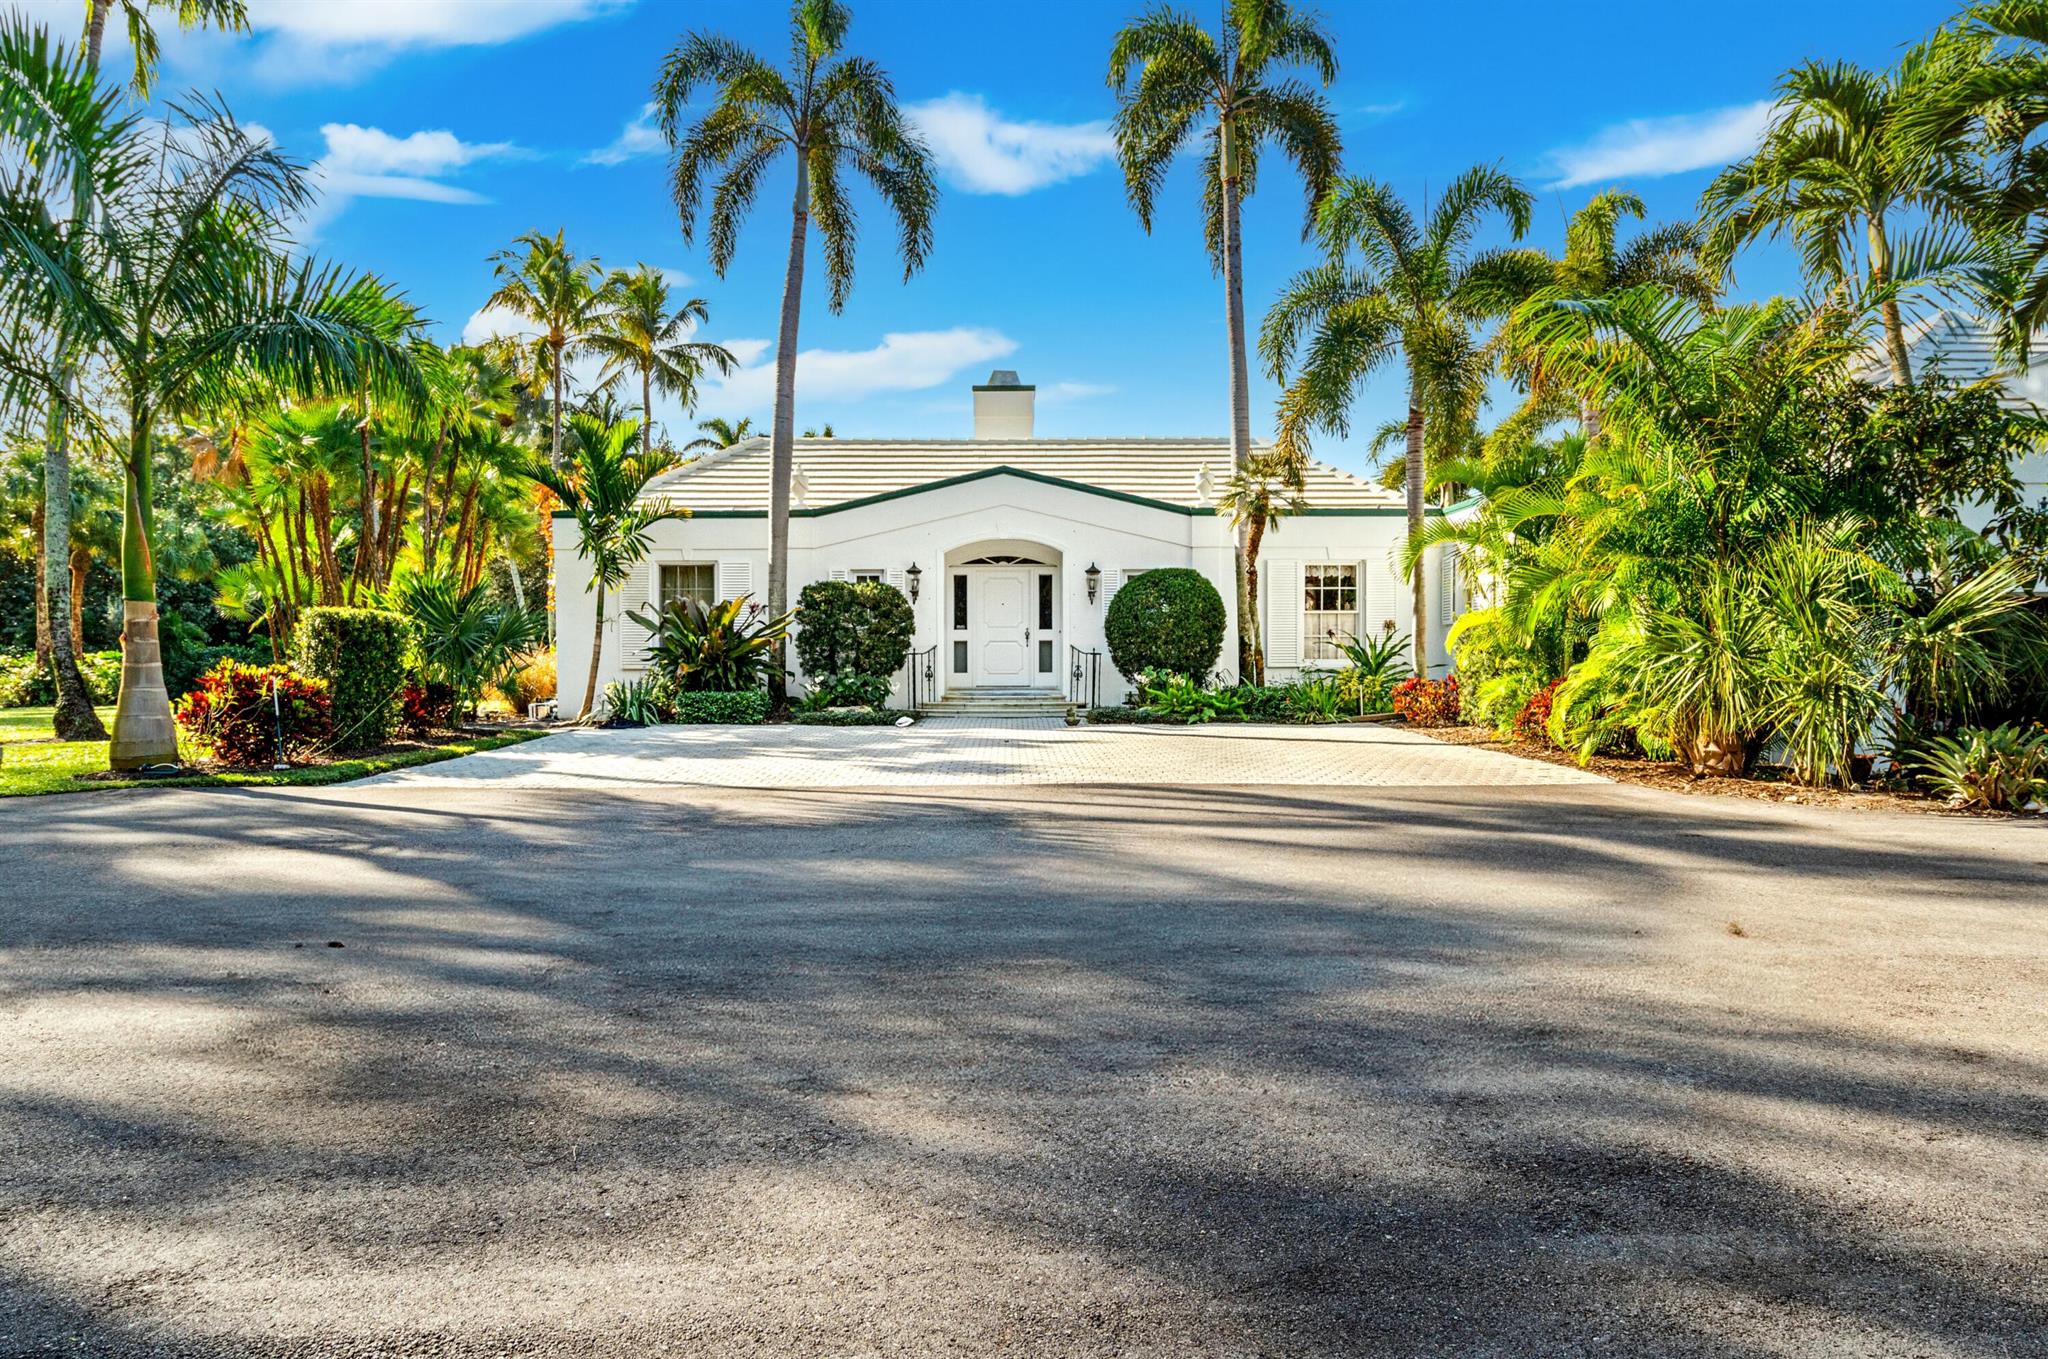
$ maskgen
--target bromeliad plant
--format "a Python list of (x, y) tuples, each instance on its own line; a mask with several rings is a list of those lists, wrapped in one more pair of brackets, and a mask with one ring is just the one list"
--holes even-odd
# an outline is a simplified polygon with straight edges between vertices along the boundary
[(762, 687), (770, 675), (794, 619), (793, 612), (774, 617), (742, 596), (710, 605), (691, 599), (680, 600), (659, 611), (629, 612), (628, 617), (651, 634), (647, 655), (652, 670), (684, 691), (744, 691)]
[(2048, 799), (2048, 732), (2037, 726), (2028, 732), (2010, 724), (1991, 729), (1967, 729), (1954, 737), (1934, 738), (1917, 769), (1934, 792), (1961, 806), (1986, 810), (2015, 811)]
[(1393, 686), (1413, 674), (1407, 659), (1408, 641), (1406, 635), (1389, 630), (1376, 635), (1336, 639), (1335, 645), (1350, 667), (1338, 677), (1346, 694), (1355, 699), (1359, 715), (1384, 710)]

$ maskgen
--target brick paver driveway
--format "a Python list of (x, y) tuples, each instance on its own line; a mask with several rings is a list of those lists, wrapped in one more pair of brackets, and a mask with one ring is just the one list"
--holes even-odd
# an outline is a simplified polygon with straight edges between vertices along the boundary
[(635, 730), (574, 730), (524, 745), (384, 776), (369, 782), (433, 788), (484, 783), (542, 789), (683, 785), (766, 788), (1092, 784), (1231, 786), (1493, 787), (1605, 783), (1582, 771), (1478, 749), (1446, 745), (1412, 730), (1380, 725), (1314, 727), (1241, 725), (1190, 727), (1126, 726), (1067, 728), (1056, 722), (975, 722), (955, 719), (926, 722), (910, 728), (734, 727), (663, 727)]

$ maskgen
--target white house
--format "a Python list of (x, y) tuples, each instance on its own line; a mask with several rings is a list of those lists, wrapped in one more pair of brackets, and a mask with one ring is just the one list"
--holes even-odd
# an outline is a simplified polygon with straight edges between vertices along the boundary
[[(791, 601), (805, 582), (879, 578), (910, 596), (916, 620), (914, 662), (898, 680), (899, 704), (972, 691), (1033, 691), (1045, 697), (1114, 703), (1127, 689), (1108, 661), (1102, 618), (1121, 584), (1149, 568), (1192, 567), (1232, 598), (1233, 530), (1213, 500), (1230, 473), (1228, 440), (1156, 438), (1040, 439), (1033, 437), (1034, 388), (1001, 370), (975, 389), (972, 439), (797, 439), (789, 553)], [(1328, 634), (1411, 627), (1412, 599), (1394, 564), (1406, 525), (1399, 495), (1335, 468), (1313, 464), (1306, 477), (1307, 510), (1269, 531), (1259, 565), (1269, 678), (1284, 678), (1333, 657)], [(709, 601), (765, 592), (769, 545), (770, 447), (758, 436), (685, 465), (652, 484), (646, 494), (688, 508), (691, 517), (656, 526), (653, 551), (606, 609), (600, 683), (644, 673), (646, 633), (624, 613), (687, 596)], [(559, 513), (554, 521), (561, 694), (583, 691), (594, 600), (572, 517)], [(1452, 552), (1431, 551), (1424, 567), (1432, 584), (1431, 673), (1447, 673), (1442, 634), (1463, 601)], [(1218, 665), (1235, 668), (1234, 624)]]

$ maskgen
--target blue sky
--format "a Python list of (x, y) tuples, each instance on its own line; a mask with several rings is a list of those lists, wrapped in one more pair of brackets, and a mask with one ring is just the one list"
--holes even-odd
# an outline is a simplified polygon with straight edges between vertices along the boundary
[[(764, 190), (733, 266), (722, 280), (680, 235), (659, 146), (641, 115), (661, 54), (693, 27), (723, 32), (777, 59), (787, 50), (784, 6), (657, 0), (250, 0), (254, 36), (165, 35), (164, 89), (211, 89), (315, 169), (327, 192), (313, 230), (316, 252), (387, 277), (418, 303), (446, 341), (488, 330), (489, 255), (527, 228), (566, 229), (571, 246), (615, 266), (645, 261), (680, 273), (711, 306), (710, 336), (733, 345), (752, 366), (727, 387), (706, 390), (697, 414), (764, 417), (788, 216), (788, 166)], [(877, 205), (869, 203), (856, 290), (841, 316), (828, 313), (821, 288), (806, 296), (797, 421), (852, 435), (953, 436), (969, 430), (968, 384), (1003, 366), (1038, 384), (1040, 435), (1222, 434), (1227, 428), (1222, 292), (1202, 253), (1195, 166), (1180, 168), (1150, 237), (1136, 223), (1106, 149), (1104, 59), (1111, 35), (1137, 4), (1048, 0), (1028, 6), (856, 0), (849, 48), (882, 62), (940, 150), (946, 190), (929, 267), (905, 284)], [(1804, 0), (1727, 0), (1711, 10), (1641, 3), (1354, 3), (1326, 5), (1343, 69), (1329, 96), (1341, 119), (1347, 172), (1386, 179), (1415, 199), (1474, 162), (1499, 161), (1540, 193), (1532, 242), (1556, 249), (1565, 217), (1600, 187), (1625, 183), (1646, 198), (1654, 221), (1687, 215), (1714, 168), (1752, 141), (1778, 74), (1808, 57), (1881, 64), (1952, 12), (1946, 3), (1864, 0), (1853, 12)], [(1306, 263), (1299, 184), (1275, 162), (1246, 212), (1247, 303), (1254, 323), (1288, 275)], [(1765, 245), (1739, 261), (1738, 293), (1797, 290), (1785, 252)], [(1391, 369), (1371, 382), (1358, 411), (1365, 429), (1398, 411), (1402, 379)], [(78, 0), (19, 0), (65, 29), (77, 24)], [(1270, 431), (1273, 385), (1254, 384), (1254, 434)], [(1368, 461), (1359, 443), (1321, 448), (1329, 462), (1361, 470)], [(117, 39), (108, 62), (129, 60)]]

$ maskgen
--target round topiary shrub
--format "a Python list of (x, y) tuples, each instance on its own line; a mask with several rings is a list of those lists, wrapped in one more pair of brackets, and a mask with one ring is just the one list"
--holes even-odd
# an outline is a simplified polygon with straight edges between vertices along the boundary
[(1214, 585), (1199, 572), (1186, 567), (1149, 570), (1122, 585), (1111, 601), (1105, 619), (1105, 633), (1113, 665), (1128, 679), (1146, 670), (1162, 670), (1201, 681), (1211, 672), (1221, 651), (1227, 619), (1223, 600)]
[(795, 648), (805, 675), (815, 677), (846, 673), (880, 677), (892, 676), (904, 663), (914, 632), (914, 617), (909, 602), (896, 587), (880, 582), (823, 581), (806, 585), (799, 594)]
[(305, 609), (293, 633), (291, 664), (298, 671), (327, 682), (332, 709), (333, 742), (339, 750), (379, 746), (388, 741), (399, 716), (401, 700), (408, 676), (406, 657), (411, 625), (404, 616), (385, 610), (319, 607)]

